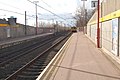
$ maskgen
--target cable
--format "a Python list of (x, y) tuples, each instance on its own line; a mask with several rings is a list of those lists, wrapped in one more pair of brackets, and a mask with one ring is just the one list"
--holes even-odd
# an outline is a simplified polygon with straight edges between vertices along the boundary
[[(58, 15), (47, 9), (39, 5), (36, 5), (39, 7), (49, 12), (55, 16), (56, 16), (66, 21), (66, 19)], [(26, 0), (33, 4), (35, 4), (35, 3), (29, 0)], [(68, 21), (67, 20), (67, 22), (68, 22)]]
[[(2, 11), (10, 12), (22, 15), (25, 15), (25, 14), (13, 11), (10, 10), (0, 9)], [(2, 4), (16, 9), (21, 10), (23, 10), (19, 8), (5, 3), (1, 2), (0, 3), (1, 4)], [(33, 15), (26, 15), (27, 16), (35, 18)]]
[[(41, 6), (37, 5), (39, 7), (49, 12), (55, 16), (56, 16), (64, 20), (66, 20), (66, 19), (58, 15), (47, 9)], [(0, 9), (2, 11), (4, 11), (14, 13), (21, 15), (24, 15), (25, 14), (14, 11), (4, 9)], [(0, 4), (3, 4), (17, 9), (21, 10), (21, 9), (8, 4), (0, 2)], [(52, 8), (51, 6), (46, 3), (42, 0), (41, 1), (43, 2), (48, 6)], [(34, 16), (30, 15), (26, 15), (26, 16), (32, 17), (35, 18)], [(34, 4), (35, 4), (35, 3), (29, 0), (28, 1), (30, 2)]]
[[(58, 17), (64, 20), (67, 20), (65, 19), (62, 17), (61, 17), (58, 15), (47, 9), (39, 5), (36, 5), (39, 7), (45, 10)], [(36, 4), (35, 3), (29, 0), (26, 0), (32, 3), (32, 4)]]
[(42, 0), (41, 0), (42, 2), (52, 9), (54, 10), (56, 9), (54, 9), (48, 4)]
[[(2, 9), (0, 9), (2, 11), (4, 11), (14, 13), (21, 15), (24, 15), (25, 14), (13, 11)], [(26, 16), (30, 17), (35, 18), (33, 15), (27, 15)]]
[(8, 10), (2, 9), (0, 9), (0, 10), (10, 12), (22, 15), (24, 15), (24, 14), (17, 12)]
[[(55, 16), (56, 16), (64, 20), (66, 20), (66, 19), (58, 15), (47, 9), (39, 5), (36, 5), (39, 7), (49, 12)], [(24, 14), (22, 13), (14, 11), (4, 9), (0, 9), (2, 11), (4, 11), (14, 13), (21, 15), (26, 15)], [(12, 7), (13, 8), (20, 10), (23, 10), (21, 9), (16, 7), (2, 2), (0, 2), (0, 4), (1, 4)], [(42, 0), (41, 1), (47, 5), (49, 7), (53, 9), (51, 6)], [(27, 15), (26, 16), (30, 17), (35, 18), (33, 15)], [(30, 2), (34, 4), (35, 4), (35, 3), (29, 0), (28, 1)], [(55, 10), (55, 9), (54, 8), (54, 10)], [(67, 20), (67, 22), (68, 22), (68, 21)]]
[(2, 4), (16, 9), (23, 10), (21, 9), (16, 7), (2, 2), (0, 2), (0, 4)]

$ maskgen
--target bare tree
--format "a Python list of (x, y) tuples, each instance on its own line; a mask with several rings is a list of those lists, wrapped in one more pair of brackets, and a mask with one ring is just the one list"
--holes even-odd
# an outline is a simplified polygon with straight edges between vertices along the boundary
[(82, 27), (86, 26), (90, 18), (91, 18), (95, 11), (95, 9), (85, 9), (85, 11), (82, 7), (78, 7), (80, 8), (77, 8), (76, 13), (77, 24), (75, 25), (78, 27)]

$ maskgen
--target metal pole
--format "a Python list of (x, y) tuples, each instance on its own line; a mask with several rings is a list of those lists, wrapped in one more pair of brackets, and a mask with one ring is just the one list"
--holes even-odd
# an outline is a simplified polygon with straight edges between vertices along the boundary
[(85, 9), (85, 34), (87, 34), (87, 9)]
[(56, 21), (56, 31), (58, 34), (58, 21)]
[(85, 30), (84, 28), (85, 24), (85, 1), (83, 1), (83, 33), (86, 33), (84, 32)]
[(37, 3), (35, 4), (36, 6), (36, 36), (38, 33), (38, 24), (37, 17), (38, 19), (37, 14)]
[(64, 32), (65, 30), (66, 24), (64, 22)]
[(25, 36), (27, 33), (26, 29), (27, 31), (26, 27), (27, 29), (26, 25), (27, 21), (26, 23), (27, 20), (26, 15), (26, 10), (25, 13)]
[(98, 0), (98, 16), (97, 29), (97, 48), (100, 48), (100, 32), (99, 23), (100, 11), (100, 7), (99, 3), (100, 5), (100, 0)]

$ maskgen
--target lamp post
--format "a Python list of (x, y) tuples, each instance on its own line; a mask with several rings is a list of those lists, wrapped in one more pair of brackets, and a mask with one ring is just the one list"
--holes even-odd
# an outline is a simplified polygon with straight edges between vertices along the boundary
[(100, 32), (99, 23), (100, 11), (100, 0), (98, 0), (98, 5), (97, 6), (98, 12), (98, 16), (97, 20), (98, 18), (97, 23), (97, 48), (100, 48)]
[(86, 14), (85, 16), (85, 1), (88, 1), (86, 0), (80, 0), (83, 1), (83, 33), (85, 33), (85, 29), (84, 29), (86, 21), (85, 23), (86, 20), (85, 19)]
[(83, 1), (83, 32), (85, 35), (85, 1)]
[(36, 36), (38, 33), (38, 22), (37, 11), (37, 3), (40, 1), (34, 1), (36, 14)]

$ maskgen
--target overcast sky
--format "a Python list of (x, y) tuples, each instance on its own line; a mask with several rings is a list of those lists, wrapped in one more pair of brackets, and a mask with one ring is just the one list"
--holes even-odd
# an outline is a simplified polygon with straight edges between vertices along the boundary
[[(35, 5), (31, 3), (27, 0), (0, 0), (0, 11), (1, 9), (0, 13), (1, 11), (0, 16), (0, 18), (7, 17), (5, 18), (12, 16), (17, 17), (17, 21), (20, 23), (24, 23), (24, 12), (27, 11), (27, 15), (35, 15)], [(82, 4), (81, 0), (29, 0), (33, 2), (34, 1), (39, 1), (38, 4), (39, 5), (53, 12), (54, 13), (59, 14), (63, 14), (61, 15), (65, 14), (66, 16), (68, 15), (72, 15), (70, 14), (74, 15), (77, 7), (82, 5)], [(38, 13), (43, 15), (40, 15), (40, 17), (44, 17), (45, 15), (49, 13), (50, 15), (50, 13), (38, 7)], [(90, 7), (90, 0), (89, 0), (86, 2), (86, 6), (89, 7)], [(13, 12), (5, 11), (3, 10), (8, 10), (13, 11)], [(29, 21), (29, 19), (33, 20), (32, 19), (31, 17), (27, 17)], [(16, 13), (12, 13), (14, 12), (18, 12)], [(20, 14), (16, 14), (18, 13), (22, 13)], [(34, 18), (33, 19), (35, 22)]]

